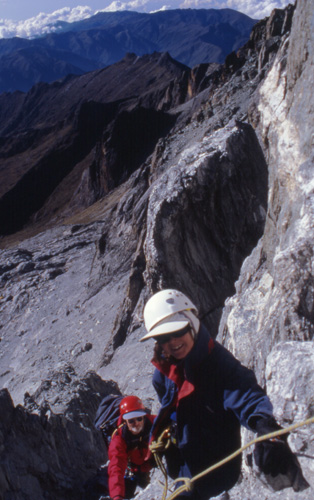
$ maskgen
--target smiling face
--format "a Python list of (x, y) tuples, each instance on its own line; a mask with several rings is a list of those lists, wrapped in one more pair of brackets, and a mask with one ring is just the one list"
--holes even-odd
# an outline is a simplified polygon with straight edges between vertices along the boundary
[(186, 333), (178, 338), (170, 336), (167, 342), (162, 343), (163, 350), (166, 357), (172, 356), (178, 360), (184, 359), (190, 352), (194, 345), (194, 340), (192, 336), (190, 330)]
[(127, 426), (130, 432), (135, 435), (139, 434), (144, 429), (145, 417), (143, 416), (144, 417), (140, 417), (127, 420), (126, 421)]

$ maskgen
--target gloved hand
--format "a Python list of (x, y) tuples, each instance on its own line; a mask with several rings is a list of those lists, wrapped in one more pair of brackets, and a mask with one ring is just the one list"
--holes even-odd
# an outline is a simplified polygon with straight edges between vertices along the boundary
[[(287, 443), (287, 434), (276, 438), (258, 443), (256, 445), (253, 453), (255, 462), (259, 468), (264, 474), (269, 475), (273, 478), (277, 477), (280, 474), (287, 476), (288, 480), (285, 486), (292, 486), (295, 491), (301, 491), (309, 487), (309, 485), (303, 476), (299, 462)], [(260, 436), (282, 429), (276, 422), (274, 418), (259, 419), (254, 426), (258, 436)]]

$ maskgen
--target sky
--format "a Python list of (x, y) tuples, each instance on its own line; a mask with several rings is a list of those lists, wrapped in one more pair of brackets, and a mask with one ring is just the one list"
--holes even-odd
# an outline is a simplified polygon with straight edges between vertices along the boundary
[(159, 10), (182, 8), (230, 8), (241, 12), (255, 19), (261, 19), (269, 15), (274, 8), (283, 8), (294, 1), (284, 0), (86, 0), (82, 0), (82, 5), (79, 4), (80, 0), (26, 0), (0, 0), (0, 38), (10, 38), (16, 36), (30, 38), (53, 31), (50, 25), (58, 20), (73, 22), (89, 17), (100, 11), (132, 10), (139, 12), (153, 12)]

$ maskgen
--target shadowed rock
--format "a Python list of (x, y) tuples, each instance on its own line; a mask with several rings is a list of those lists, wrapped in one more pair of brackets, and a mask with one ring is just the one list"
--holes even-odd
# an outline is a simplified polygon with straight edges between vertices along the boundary
[[(92, 373), (82, 380), (77, 380), (75, 372), (68, 366), (64, 371), (54, 374), (50, 380), (46, 380), (34, 395), (25, 394), (25, 408), (20, 405), (15, 407), (8, 391), (4, 389), (0, 391), (0, 429), (1, 433), (0, 472), (0, 491), (4, 499), (9, 495), (17, 499), (28, 498), (59, 500), (67, 498), (75, 500), (81, 498), (84, 483), (99, 465), (106, 462), (107, 452), (100, 433), (93, 429), (93, 420), (102, 395), (113, 393), (120, 394), (117, 386), (112, 382), (105, 382)], [(52, 400), (59, 401), (63, 411), (58, 414), (51, 411), (49, 403)]]

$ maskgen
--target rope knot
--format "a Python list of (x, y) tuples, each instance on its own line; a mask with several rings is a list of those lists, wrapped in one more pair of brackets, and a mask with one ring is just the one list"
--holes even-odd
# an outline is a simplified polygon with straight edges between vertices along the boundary
[(185, 483), (186, 491), (188, 491), (188, 492), (192, 491), (193, 487), (193, 484), (190, 479)]
[(179, 482), (183, 482), (184, 483), (184, 487), (183, 485), (180, 486), (180, 491), (184, 489), (184, 491), (191, 492), (193, 488), (193, 482), (191, 478), (186, 477), (182, 477), (175, 480), (174, 479), (174, 484)]

